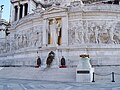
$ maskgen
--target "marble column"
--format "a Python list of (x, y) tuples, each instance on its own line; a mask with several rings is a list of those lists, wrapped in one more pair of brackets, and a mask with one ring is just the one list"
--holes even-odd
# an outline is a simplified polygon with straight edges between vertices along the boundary
[(31, 2), (32, 1), (28, 0), (28, 14), (30, 14), (30, 10)]
[(62, 17), (62, 46), (67, 46), (68, 44), (68, 16), (64, 17)]
[(18, 6), (14, 6), (13, 9), (15, 11), (11, 12), (13, 13), (13, 17), (12, 15), (13, 18), (13, 21), (16, 21), (18, 17)]
[(43, 24), (43, 36), (42, 34), (43, 38), (43, 46), (46, 46), (47, 44), (47, 21), (48, 20), (44, 19)]
[(18, 11), (17, 20), (19, 20), (20, 14), (20, 6), (18, 4)]
[(25, 5), (23, 3), (23, 7), (22, 16), (23, 18), (25, 15)]

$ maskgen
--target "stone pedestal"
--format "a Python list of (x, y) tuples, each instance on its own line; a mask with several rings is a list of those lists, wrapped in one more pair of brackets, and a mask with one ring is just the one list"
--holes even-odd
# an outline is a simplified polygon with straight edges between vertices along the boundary
[(94, 70), (91, 66), (90, 61), (89, 63), (90, 59), (89, 56), (87, 56), (83, 57), (85, 56), (81, 57), (81, 58), (77, 66), (76, 73), (76, 82), (91, 82), (92, 80), (92, 76), (94, 75), (92, 75), (94, 71)]

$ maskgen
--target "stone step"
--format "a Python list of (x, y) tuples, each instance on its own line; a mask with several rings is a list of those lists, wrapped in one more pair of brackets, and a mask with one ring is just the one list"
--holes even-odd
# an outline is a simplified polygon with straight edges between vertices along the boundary
[(0, 70), (0, 77), (3, 78), (11, 78), (24, 79), (39, 80), (44, 80), (59, 81), (71, 81), (71, 82), (75, 81), (76, 75), (76, 69), (74, 68), (53, 68), (45, 69), (41, 68), (27, 67), (4, 67), (4, 68)]

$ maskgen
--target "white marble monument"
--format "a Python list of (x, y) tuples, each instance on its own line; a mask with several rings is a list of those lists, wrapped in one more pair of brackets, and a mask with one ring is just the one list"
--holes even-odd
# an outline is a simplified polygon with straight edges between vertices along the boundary
[[(112, 0), (104, 1), (94, 0), (89, 0), (90, 2), (86, 0), (41, 0), (11, 0), (11, 10), (10, 25), (11, 25), (9, 29), (10, 34), (5, 38), (5, 45), (2, 45), (1, 49), (0, 50), (0, 65), (6, 65), (29, 66), (36, 66), (36, 60), (39, 55), (41, 59), (41, 67), (45, 68), (48, 55), (52, 50), (56, 54), (55, 58), (52, 63), (53, 67), (58, 68), (60, 64), (60, 61), (63, 55), (65, 57), (66, 63), (67, 68), (72, 68), (76, 69), (80, 59), (79, 56), (81, 54), (86, 53), (90, 55), (91, 64), (95, 68), (95, 72), (97, 71), (101, 73), (101, 68), (103, 67), (116, 66), (120, 67), (120, 54), (119, 56), (120, 50), (120, 7), (119, 3)], [(74, 76), (71, 70), (71, 74), (75, 77), (76, 75), (74, 72)], [(112, 5), (108, 2), (111, 1)]]

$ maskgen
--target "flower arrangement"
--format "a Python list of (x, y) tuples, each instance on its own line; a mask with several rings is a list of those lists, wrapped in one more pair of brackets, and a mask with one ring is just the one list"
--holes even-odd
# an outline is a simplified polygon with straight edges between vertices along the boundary
[(81, 54), (80, 57), (84, 58), (88, 57), (89, 59), (89, 55), (87, 54)]

